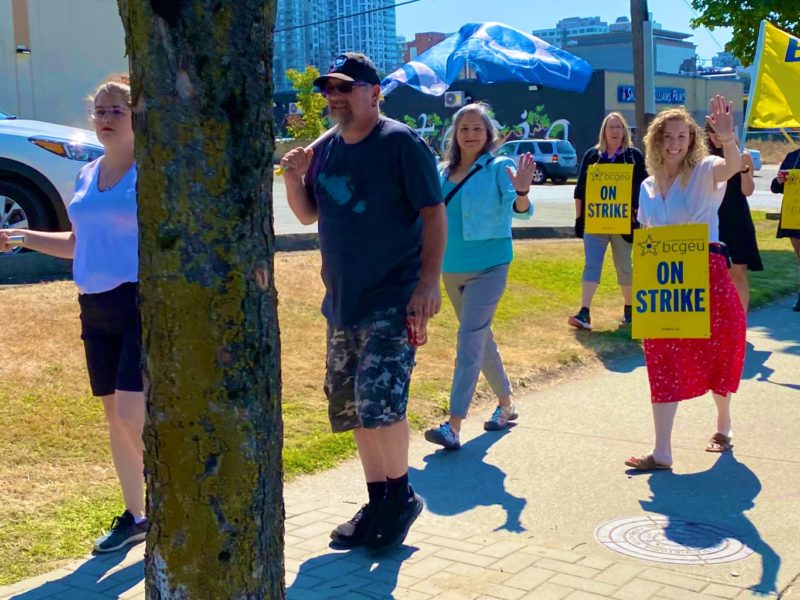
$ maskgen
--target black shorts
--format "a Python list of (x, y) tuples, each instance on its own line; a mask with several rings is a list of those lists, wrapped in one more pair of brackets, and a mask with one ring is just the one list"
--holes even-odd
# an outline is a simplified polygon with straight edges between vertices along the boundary
[(81, 334), (84, 346), (91, 388), (94, 396), (105, 396), (113, 394), (115, 390), (139, 392), (143, 390), (141, 351), (140, 318), (138, 304), (138, 283), (125, 283), (109, 291), (95, 294), (79, 294), (80, 316), (82, 329)]

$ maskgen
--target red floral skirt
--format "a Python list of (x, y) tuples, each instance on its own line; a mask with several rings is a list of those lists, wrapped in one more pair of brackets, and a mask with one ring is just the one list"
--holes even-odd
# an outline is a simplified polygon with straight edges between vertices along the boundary
[(711, 335), (709, 339), (644, 339), (644, 349), (652, 403), (680, 401), (704, 395), (709, 391), (722, 395), (738, 391), (745, 357), (746, 319), (741, 302), (729, 275), (725, 257), (718, 254), (709, 254), (710, 304), (710, 323)]

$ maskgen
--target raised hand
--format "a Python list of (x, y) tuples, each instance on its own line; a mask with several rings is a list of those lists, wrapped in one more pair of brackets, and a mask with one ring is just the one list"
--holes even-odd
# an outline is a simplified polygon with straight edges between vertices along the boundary
[(531, 153), (526, 153), (519, 156), (516, 172), (510, 167), (506, 167), (507, 173), (515, 189), (519, 192), (526, 192), (530, 187), (536, 167), (536, 164)]
[(728, 102), (723, 95), (714, 95), (709, 100), (709, 114), (705, 117), (706, 121), (720, 138), (723, 143), (731, 141), (734, 132), (733, 127), (733, 107), (732, 102)]

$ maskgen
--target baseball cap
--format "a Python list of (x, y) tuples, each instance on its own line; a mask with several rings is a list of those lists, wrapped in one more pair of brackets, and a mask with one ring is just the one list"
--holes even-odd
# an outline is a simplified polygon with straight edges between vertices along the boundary
[(380, 78), (373, 62), (363, 54), (351, 53), (336, 56), (332, 61), (328, 72), (314, 80), (313, 85), (319, 88), (325, 85), (325, 81), (329, 78), (333, 78), (350, 82), (357, 81), (376, 85), (380, 85)]

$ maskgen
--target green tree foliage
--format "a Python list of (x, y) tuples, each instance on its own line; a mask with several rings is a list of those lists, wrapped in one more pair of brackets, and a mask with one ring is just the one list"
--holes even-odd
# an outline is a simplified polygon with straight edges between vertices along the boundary
[(747, 67), (754, 62), (760, 22), (764, 19), (793, 35), (800, 35), (800, 0), (691, 0), (692, 8), (700, 14), (690, 22), (692, 27), (705, 27), (712, 30), (718, 27), (732, 27), (732, 40), (726, 44), (725, 49), (731, 52)]
[(327, 129), (323, 111), (326, 105), (326, 100), (320, 93), (315, 91), (313, 81), (320, 76), (320, 72), (314, 66), (307, 66), (303, 73), (293, 69), (289, 69), (285, 72), (297, 93), (297, 105), (302, 114), (288, 121), (287, 130), (290, 136), (299, 139), (315, 139)]

